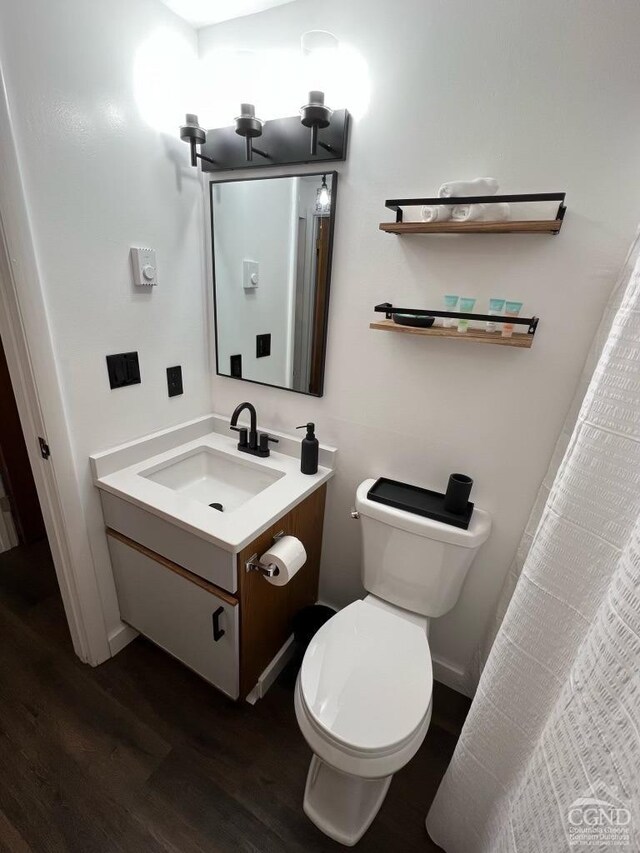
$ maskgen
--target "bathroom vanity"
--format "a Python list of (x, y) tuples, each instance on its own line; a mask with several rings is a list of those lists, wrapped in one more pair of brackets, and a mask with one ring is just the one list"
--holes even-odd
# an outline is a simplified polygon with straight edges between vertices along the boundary
[[(290, 640), (293, 614), (317, 600), (326, 483), (333, 473), (336, 450), (321, 445), (318, 472), (312, 476), (300, 473), (300, 439), (276, 433), (279, 449), (265, 458), (255, 458), (239, 451), (227, 418), (212, 414), (90, 457), (94, 482), (99, 489), (122, 620), (156, 643), (233, 699), (260, 695), (266, 672)], [(254, 565), (280, 534), (296, 536), (307, 552), (306, 564), (283, 586), (272, 585)]]

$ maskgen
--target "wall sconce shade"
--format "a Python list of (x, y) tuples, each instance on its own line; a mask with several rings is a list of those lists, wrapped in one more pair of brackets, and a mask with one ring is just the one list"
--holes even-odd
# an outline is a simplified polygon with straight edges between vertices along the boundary
[(180, 139), (186, 142), (190, 145), (191, 157), (191, 166), (197, 166), (197, 160), (202, 159), (211, 163), (216, 162), (210, 158), (200, 154), (196, 147), (206, 142), (206, 131), (198, 124), (198, 116), (194, 114), (186, 114), (185, 119), (185, 124), (180, 127)]
[(240, 115), (235, 118), (235, 133), (245, 138), (245, 144), (246, 160), (250, 162), (253, 158), (253, 151), (266, 158), (270, 158), (268, 154), (253, 146), (253, 139), (260, 137), (263, 131), (263, 121), (255, 116), (255, 105), (242, 102), (241, 107)]
[(323, 92), (317, 90), (309, 91), (309, 102), (304, 106), (300, 110), (301, 121), (302, 125), (311, 129), (310, 152), (313, 157), (317, 154), (318, 140), (318, 130), (327, 128), (330, 124), (333, 111), (325, 105), (324, 100), (325, 97)]

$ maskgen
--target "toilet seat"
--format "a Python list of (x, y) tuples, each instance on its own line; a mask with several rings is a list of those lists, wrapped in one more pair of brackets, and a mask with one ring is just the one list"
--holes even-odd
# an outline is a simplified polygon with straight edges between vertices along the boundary
[(299, 676), (298, 702), (307, 719), (307, 723), (334, 753), (340, 751), (357, 758), (376, 758), (405, 752), (405, 748), (417, 740), (421, 743), (430, 718), (433, 677), (430, 651), (425, 629), (397, 609), (393, 612), (365, 600), (355, 602), (338, 613), (317, 632), (306, 652)]

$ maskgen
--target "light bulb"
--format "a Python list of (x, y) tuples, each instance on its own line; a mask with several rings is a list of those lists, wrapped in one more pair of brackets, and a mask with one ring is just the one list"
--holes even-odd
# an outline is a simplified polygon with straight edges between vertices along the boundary
[(329, 204), (330, 198), (329, 192), (326, 183), (323, 183), (320, 192), (318, 199), (319, 203), (324, 207), (325, 207)]

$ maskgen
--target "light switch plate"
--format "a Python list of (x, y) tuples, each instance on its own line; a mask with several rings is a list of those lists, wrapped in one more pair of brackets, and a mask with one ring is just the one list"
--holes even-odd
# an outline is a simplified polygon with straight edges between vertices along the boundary
[(114, 389), (140, 383), (141, 381), (138, 354), (137, 350), (132, 352), (107, 355), (106, 358), (110, 388)]
[(157, 271), (155, 250), (148, 248), (140, 248), (132, 247), (130, 251), (133, 279), (136, 286), (148, 287), (157, 285)]
[(257, 288), (259, 284), (259, 263), (251, 260), (243, 260), (243, 287), (245, 290), (249, 290)]

